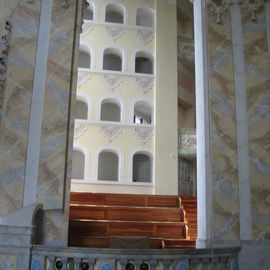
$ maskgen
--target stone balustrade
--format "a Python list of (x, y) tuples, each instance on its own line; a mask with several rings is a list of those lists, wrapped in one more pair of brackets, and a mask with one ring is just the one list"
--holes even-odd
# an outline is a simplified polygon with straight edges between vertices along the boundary
[(44, 247), (42, 246), (34, 246), (32, 250), (31, 267), (32, 270), (51, 270), (60, 269), (65, 270), (67, 269), (82, 270), (88, 269), (93, 270), (164, 270), (174, 269), (179, 270), (191, 269), (206, 270), (210, 269), (223, 270), (229, 269), (234, 270), (238, 269), (238, 264), (237, 260), (239, 248), (228, 248), (211, 250), (209, 249), (195, 249), (178, 250), (172, 249), (168, 250), (134, 250), (102, 249), (97, 250), (95, 249), (68, 248), (64, 249)]

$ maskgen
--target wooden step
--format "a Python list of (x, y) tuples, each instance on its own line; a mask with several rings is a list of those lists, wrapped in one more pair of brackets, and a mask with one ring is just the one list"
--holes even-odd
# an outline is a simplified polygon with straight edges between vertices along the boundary
[(128, 221), (94, 220), (89, 220), (86, 219), (82, 220), (70, 220), (69, 229), (69, 235), (72, 236), (143, 236), (165, 238), (169, 238), (186, 239), (186, 224), (183, 222), (142, 222)]
[(183, 210), (182, 208), (158, 207), (137, 207), (115, 206), (107, 206), (85, 205), (79, 205), (71, 204), (70, 209), (70, 219), (94, 219), (101, 220), (103, 219), (108, 220), (145, 221), (164, 221), (177, 222), (184, 221)]
[(196, 242), (195, 240), (177, 239), (166, 239), (162, 240), (162, 248), (195, 248), (196, 244)]
[[(80, 247), (102, 248), (110, 248), (110, 241), (111, 237), (109, 236), (91, 236), (85, 237), (87, 236), (73, 236), (69, 238), (69, 246)], [(149, 241), (149, 248), (154, 249), (158, 249), (162, 248), (162, 242), (163, 238), (150, 238)]]
[(86, 203), (92, 205), (97, 205), (132, 206), (158, 207), (180, 207), (180, 196), (160, 195), (143, 195), (135, 194), (137, 195), (123, 194), (118, 194), (96, 193), (75, 192), (71, 192), (70, 200), (71, 204), (82, 203)]

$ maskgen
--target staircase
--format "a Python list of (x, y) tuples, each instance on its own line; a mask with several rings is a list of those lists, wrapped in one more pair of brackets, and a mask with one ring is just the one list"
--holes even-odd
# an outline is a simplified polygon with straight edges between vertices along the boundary
[[(190, 196), (183, 199), (177, 196), (143, 195), (117, 194), (93, 193), (71, 192), (69, 231), (69, 246), (100, 248), (122, 248), (120, 247), (135, 248), (194, 248), (197, 233), (196, 224), (196, 200)], [(185, 204), (187, 208), (183, 208), (183, 200)], [(192, 218), (189, 221), (188, 217)], [(191, 213), (188, 212), (190, 208)]]

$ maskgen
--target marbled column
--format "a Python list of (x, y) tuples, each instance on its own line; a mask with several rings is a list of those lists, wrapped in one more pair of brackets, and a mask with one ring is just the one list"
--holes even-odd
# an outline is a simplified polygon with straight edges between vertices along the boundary
[(37, 193), (38, 202), (42, 203), (45, 210), (45, 223), (44, 242), (47, 244), (62, 245), (66, 245), (67, 236), (68, 214), (68, 210), (69, 202), (67, 201), (70, 185), (70, 179), (67, 178), (67, 172), (68, 148), (72, 141), (70, 138), (72, 131), (69, 130), (70, 120), (69, 109), (70, 111), (70, 97), (72, 92), (76, 89), (73, 84), (73, 65), (74, 46), (79, 40), (75, 30), (80, 30), (76, 25), (76, 18), (80, 23), (80, 19), (77, 15), (77, 5), (81, 5), (81, 1), (74, 1), (69, 1), (69, 8), (63, 8), (61, 1), (53, 1), (48, 60), (47, 61), (47, 73), (45, 86), (43, 118), (42, 122), (40, 147), (39, 170)]
[(232, 47), (231, 22), (229, 13), (223, 13), (223, 24), (217, 24), (212, 12), (208, 12), (208, 44), (210, 72), (210, 113), (211, 125), (210, 129), (211, 133), (212, 167), (213, 189), (213, 240), (217, 242), (225, 240), (239, 240), (239, 211), (238, 188), (237, 155), (236, 123), (235, 106), (235, 91), (234, 87)]
[(264, 13), (264, 4), (257, 10), (257, 22), (250, 21), (250, 12), (242, 11), (242, 19), (244, 43), (244, 51), (246, 67), (246, 79), (248, 111), (249, 142), (250, 152), (249, 161), (250, 159), (251, 187), (251, 202), (253, 222), (253, 239), (270, 239), (270, 153), (270, 77), (270, 69), (267, 45), (266, 24), (266, 16), (270, 15)]
[(32, 5), (27, 4), (26, 1), (19, 1), (11, 0), (1, 2), (3, 7), (2, 14), (5, 14), (5, 20), (11, 21), (12, 27), (12, 31), (9, 51), (5, 91), (4, 89), (0, 138), (0, 188), (1, 192), (0, 201), (0, 216), (14, 212), (22, 207), (25, 168), (26, 164), (26, 150), (28, 134), (29, 119), (35, 63), (36, 48), (39, 24), (40, 2), (38, 1)]

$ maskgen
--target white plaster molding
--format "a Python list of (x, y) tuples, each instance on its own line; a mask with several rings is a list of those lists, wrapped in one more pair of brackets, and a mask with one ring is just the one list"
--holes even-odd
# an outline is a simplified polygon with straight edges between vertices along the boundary
[(117, 87), (118, 87), (123, 80), (123, 77), (121, 75), (105, 74), (103, 76), (103, 80), (108, 84), (112, 91)]
[(86, 83), (91, 79), (91, 73), (88, 71), (86, 71), (78, 70), (78, 78), (77, 85), (79, 88)]
[(50, 32), (53, 1), (51, 0), (41, 1), (41, 10), (37, 51), (33, 84), (33, 92), (30, 113), (30, 117), (28, 141), (27, 149), (26, 166), (25, 179), (24, 192), (23, 205), (25, 206), (36, 202), (36, 194), (38, 182), (39, 158), (40, 152), (41, 129), (43, 113), (44, 94), (46, 81), (47, 61), (48, 56)]
[(136, 126), (138, 127), (134, 127), (133, 131), (138, 140), (142, 142), (144, 144), (151, 139), (154, 133), (154, 129), (152, 128), (144, 127)]
[(233, 54), (234, 77), (235, 89), (236, 124), (237, 122), (237, 148), (238, 168), (239, 190), (239, 201), (240, 223), (240, 234), (241, 240), (250, 240), (252, 236), (252, 224), (251, 205), (250, 182), (250, 169), (249, 150), (247, 104), (245, 77), (245, 73), (244, 50), (241, 17), (241, 7), (237, 4), (230, 5), (232, 32)]
[(154, 84), (154, 78), (149, 78), (137, 77), (136, 76), (135, 81), (138, 86), (143, 92), (145, 94), (151, 89), (153, 88)]
[(196, 100), (196, 121), (197, 143), (197, 193), (198, 207), (197, 211), (198, 215), (198, 237), (195, 245), (199, 248), (204, 248), (211, 245), (212, 233), (212, 199), (213, 195), (212, 170), (210, 135), (210, 122), (211, 124), (209, 109), (210, 100), (209, 99), (209, 73), (208, 69), (209, 65), (208, 60), (207, 12), (207, 8), (204, 2), (200, 0), (195, 0), (193, 5), (194, 11), (194, 34), (195, 56)]
[(123, 27), (117, 26), (106, 26), (106, 27), (105, 31), (108, 36), (115, 42), (115, 41), (123, 36), (125, 32), (125, 29)]
[(116, 126), (104, 125), (100, 127), (101, 132), (104, 136), (111, 144), (113, 140), (117, 138), (122, 131), (122, 127), (120, 126)]
[(154, 38), (154, 34), (153, 30), (143, 29), (138, 29), (136, 32), (136, 36), (141, 40), (143, 41), (146, 46), (150, 41), (152, 41)]

